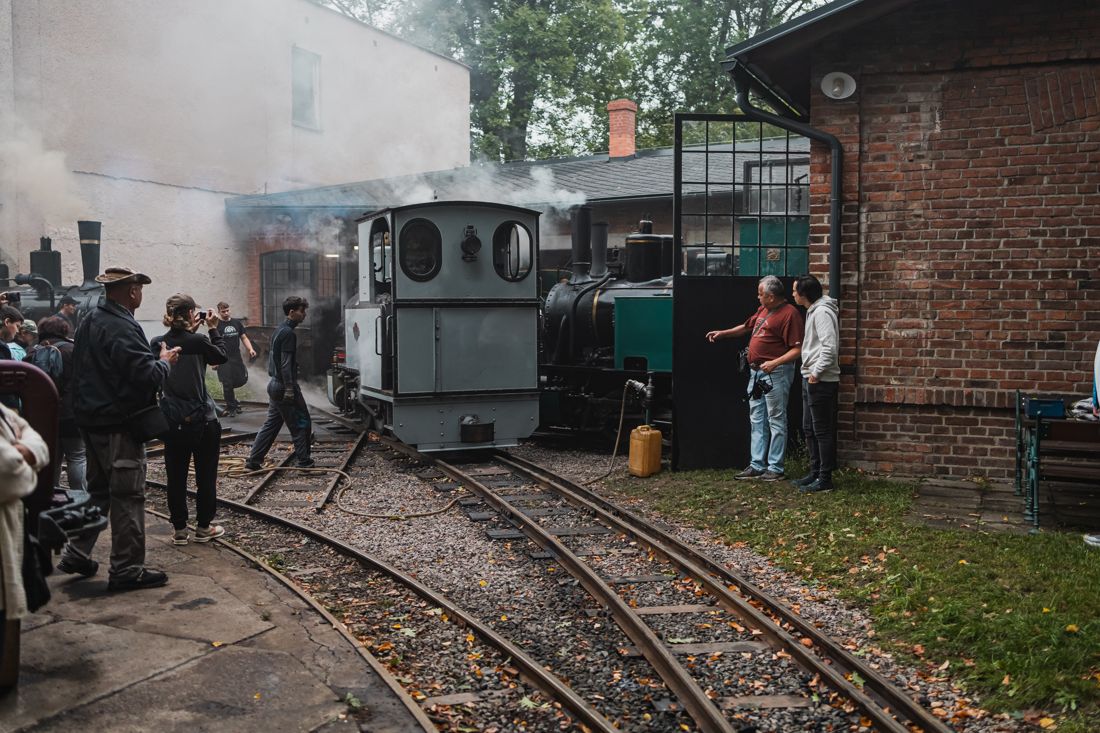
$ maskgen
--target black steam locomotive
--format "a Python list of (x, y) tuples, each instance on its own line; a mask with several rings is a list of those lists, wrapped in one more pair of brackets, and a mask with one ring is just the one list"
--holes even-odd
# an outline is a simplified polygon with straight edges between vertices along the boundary
[(637, 232), (626, 237), (623, 247), (608, 248), (606, 223), (591, 224), (591, 209), (580, 206), (573, 219), (571, 276), (552, 287), (547, 295), (541, 321), (540, 388), (540, 422), (543, 429), (564, 428), (601, 432), (615, 429), (623, 414), (632, 422), (666, 423), (671, 415), (673, 236), (653, 234), (651, 222), (642, 221)]
[[(78, 285), (64, 285), (61, 281), (61, 253), (52, 249), (52, 240), (48, 237), (41, 237), (39, 250), (30, 253), (30, 273), (10, 276), (7, 264), (0, 263), (0, 281), (10, 304), (18, 308), (25, 318), (37, 321), (58, 312), (60, 300), (67, 296), (77, 302), (77, 318), (81, 319), (104, 300), (104, 286), (94, 281), (100, 269), (100, 245), (101, 223), (97, 221), (78, 221), (78, 228), (84, 281)], [(13, 282), (17, 287), (9, 287)]]

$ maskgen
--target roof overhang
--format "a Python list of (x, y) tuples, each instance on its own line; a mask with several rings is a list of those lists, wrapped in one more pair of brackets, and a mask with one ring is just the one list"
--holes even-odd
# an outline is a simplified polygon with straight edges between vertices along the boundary
[(722, 65), (728, 73), (744, 72), (754, 92), (762, 95), (774, 106), (778, 103), (777, 112), (786, 116), (806, 117), (810, 105), (812, 56), (814, 48), (827, 37), (855, 28), (911, 4), (917, 0), (836, 0), (823, 6), (726, 49), (726, 58)]

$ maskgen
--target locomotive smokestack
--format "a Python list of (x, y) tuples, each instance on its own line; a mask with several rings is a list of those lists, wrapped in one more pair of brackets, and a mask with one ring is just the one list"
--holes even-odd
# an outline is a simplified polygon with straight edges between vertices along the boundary
[(95, 221), (77, 221), (78, 227), (84, 281), (79, 290), (91, 290), (99, 287), (94, 278), (99, 274), (100, 266), (100, 246), (101, 222)]
[(608, 222), (599, 222), (592, 224), (591, 230), (592, 234), (591, 239), (591, 256), (592, 260), (591, 271), (591, 277), (595, 279), (603, 277), (607, 272), (606, 260), (607, 262)]
[(592, 259), (591, 234), (591, 208), (586, 206), (580, 206), (576, 208), (572, 224), (572, 246), (573, 276), (571, 281), (575, 283), (591, 280), (590, 272)]

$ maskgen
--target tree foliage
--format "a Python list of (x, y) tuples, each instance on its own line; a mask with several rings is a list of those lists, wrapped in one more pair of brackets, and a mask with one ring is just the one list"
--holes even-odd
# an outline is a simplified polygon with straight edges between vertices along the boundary
[(625, 95), (639, 103), (638, 147), (671, 145), (673, 114), (678, 111), (713, 112), (732, 111), (733, 89), (719, 65), (727, 47), (805, 11), (821, 0), (318, 0), (324, 4), (432, 50), (463, 62), (471, 68), (471, 131), (474, 156), (490, 160), (511, 160), (586, 153), (607, 149), (607, 102)]
[(638, 0), (623, 10), (630, 15), (635, 36), (631, 49), (633, 75), (630, 86), (639, 101), (638, 147), (670, 145), (672, 141), (672, 115), (676, 112), (734, 112), (734, 90), (731, 82), (720, 66), (728, 47), (762, 32), (808, 10), (816, 4), (815, 0)]

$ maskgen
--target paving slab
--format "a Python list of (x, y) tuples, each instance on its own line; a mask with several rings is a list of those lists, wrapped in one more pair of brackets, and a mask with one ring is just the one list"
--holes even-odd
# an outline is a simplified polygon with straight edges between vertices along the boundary
[(34, 727), (33, 731), (110, 731), (114, 733), (144, 733), (148, 731), (232, 731), (236, 733), (269, 733), (273, 731), (309, 731), (339, 717), (346, 709), (333, 692), (310, 674), (291, 654), (229, 647), (179, 666), (141, 684), (131, 685), (93, 706), (83, 707)]
[[(368, 730), (383, 733), (421, 729), (403, 702), (361, 655), (359, 649), (303, 600), (280, 583), (219, 543), (172, 545), (170, 524), (147, 514), (147, 564), (169, 572), (168, 586), (116, 594), (106, 592), (109, 533), (102, 535), (93, 556), (101, 563), (100, 575), (89, 579), (55, 574), (49, 580), (54, 599), (23, 622), (20, 685), (0, 699), (0, 733), (19, 731), (258, 731)], [(363, 708), (352, 715), (343, 701), (349, 693), (363, 702)]]

